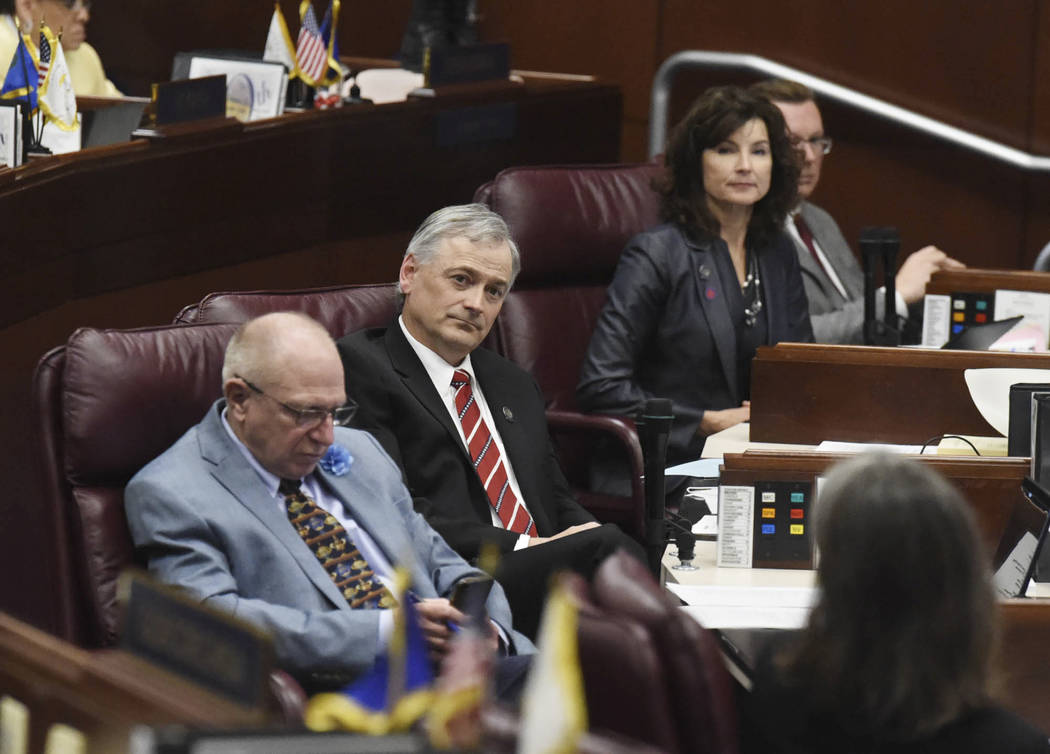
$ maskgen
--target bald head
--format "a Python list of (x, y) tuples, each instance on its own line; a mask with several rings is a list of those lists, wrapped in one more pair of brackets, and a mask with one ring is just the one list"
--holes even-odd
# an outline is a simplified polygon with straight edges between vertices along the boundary
[(246, 323), (236, 331), (227, 347), (223, 369), (223, 390), (227, 403), (227, 419), (234, 432), (264, 468), (282, 478), (297, 479), (310, 473), (333, 440), (333, 426), (329, 417), (313, 425), (304, 424), (301, 411), (333, 410), (345, 403), (343, 368), (335, 345), (326, 329), (305, 314), (282, 312), (262, 316)]

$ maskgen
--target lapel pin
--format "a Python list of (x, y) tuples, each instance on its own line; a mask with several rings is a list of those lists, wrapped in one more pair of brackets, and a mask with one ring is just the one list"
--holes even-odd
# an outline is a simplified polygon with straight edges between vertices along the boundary
[(717, 296), (715, 289), (711, 287), (708, 287), (705, 292), (706, 297), (708, 300), (712, 300)]
[(699, 277), (703, 280), (707, 280), (710, 276), (710, 269), (705, 265), (699, 265), (698, 271)]
[(509, 407), (505, 406), (502, 409), (502, 413), (507, 421), (512, 422), (514, 421), (514, 415), (512, 410)]

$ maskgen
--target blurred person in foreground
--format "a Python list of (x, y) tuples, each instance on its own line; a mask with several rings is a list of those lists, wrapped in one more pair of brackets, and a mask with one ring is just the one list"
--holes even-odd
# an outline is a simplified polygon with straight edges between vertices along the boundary
[[(816, 341), (827, 343), (863, 343), (864, 298), (863, 272), (835, 220), (823, 209), (809, 201), (819, 182), (824, 157), (831, 152), (832, 141), (825, 133), (821, 114), (812, 91), (804, 85), (784, 80), (768, 80), (752, 85), (750, 91), (768, 99), (782, 111), (792, 141), (802, 157), (802, 170), (799, 181), (799, 203), (792, 209), (785, 227), (797, 249)], [(921, 306), (931, 275), (938, 270), (965, 267), (931, 244), (911, 254), (903, 262), (895, 277), (896, 303), (897, 313), (903, 323), (910, 319), (916, 324), (922, 318)], [(884, 296), (876, 296), (876, 318), (883, 319)]]
[(766, 100), (735, 86), (707, 89), (672, 132), (665, 157), (667, 174), (661, 187), (664, 224), (631, 238), (621, 257), (585, 357), (577, 390), (579, 404), (587, 411), (632, 415), (651, 397), (670, 398), (674, 417), (667, 453), (669, 464), (699, 458), (707, 436), (750, 419), (750, 364), (758, 346), (813, 339), (797, 255), (783, 228), (784, 218), (797, 201), (798, 157), (790, 144), (781, 112)]
[(81, 96), (120, 97), (121, 93), (106, 76), (99, 54), (87, 41), (86, 27), (90, 17), (91, 0), (0, 0), (0, 69), (5, 75), (18, 43), (17, 18), (21, 26), (21, 31), (28, 36), (33, 54), (37, 56), (36, 46), (39, 40), (41, 19), (56, 35), (61, 34), (61, 42), (75, 94)]
[(769, 753), (880, 752), (938, 754), (1050, 752), (1047, 735), (996, 705), (993, 684), (998, 612), (988, 563), (971, 510), (949, 483), (927, 466), (895, 455), (871, 454), (843, 462), (828, 475), (816, 504), (813, 522), (819, 558), (817, 583), (821, 593), (803, 632), (759, 660), (750, 708), (745, 707), (744, 751)]

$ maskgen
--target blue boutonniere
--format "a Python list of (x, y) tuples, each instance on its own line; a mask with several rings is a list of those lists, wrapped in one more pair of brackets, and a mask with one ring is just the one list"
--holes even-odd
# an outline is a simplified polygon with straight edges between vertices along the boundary
[(320, 465), (323, 470), (335, 476), (342, 476), (346, 474), (353, 462), (353, 458), (345, 447), (336, 443), (332, 443), (320, 461)]

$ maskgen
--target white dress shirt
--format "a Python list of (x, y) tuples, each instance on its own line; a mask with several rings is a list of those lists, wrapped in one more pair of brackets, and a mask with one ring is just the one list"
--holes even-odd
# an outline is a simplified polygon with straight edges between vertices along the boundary
[[(474, 399), (497, 447), (506, 472), (510, 487), (519, 502), (528, 513), (527, 503), (518, 484), (512, 465), (494, 421), (482, 388), (473, 371), (469, 354), (458, 366), (449, 365), (443, 358), (413, 337), (403, 322), (403, 318), (399, 316), (398, 323), (408, 342), (424, 367), (448, 412), (465, 448), (467, 443), (455, 404), (455, 392), (451, 385), (453, 374), (457, 369), (467, 372), (470, 376)], [(505, 528), (494, 508), (490, 505), (489, 510), (492, 526)], [(530, 538), (526, 533), (517, 538), (514, 549), (518, 550), (528, 546)]]

